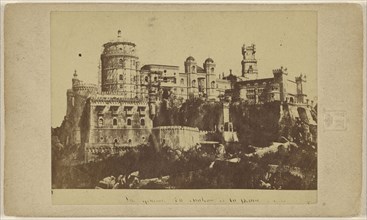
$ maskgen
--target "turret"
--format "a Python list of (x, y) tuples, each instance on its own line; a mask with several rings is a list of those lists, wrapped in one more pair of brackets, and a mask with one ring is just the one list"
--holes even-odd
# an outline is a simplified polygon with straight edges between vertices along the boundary
[(251, 44), (250, 46), (246, 46), (245, 43), (242, 48), (242, 53), (243, 57), (242, 64), (242, 77), (246, 77), (245, 78), (250, 80), (257, 79), (258, 73), (257, 65), (257, 61), (255, 57), (256, 49), (255, 44)]
[(306, 76), (302, 74), (299, 75), (301, 76), (295, 77), (295, 79), (297, 90), (297, 102), (300, 103), (304, 103), (306, 95), (304, 89), (304, 85), (306, 81)]
[(185, 67), (185, 73), (196, 73), (196, 68), (197, 64), (195, 60), (192, 56), (189, 56), (184, 63)]
[(273, 71), (274, 79), (275, 83), (279, 84), (279, 93), (280, 101), (284, 102), (286, 97), (287, 91), (287, 74), (288, 76), (287, 68), (283, 68), (283, 66), (282, 65), (280, 69), (274, 69)]

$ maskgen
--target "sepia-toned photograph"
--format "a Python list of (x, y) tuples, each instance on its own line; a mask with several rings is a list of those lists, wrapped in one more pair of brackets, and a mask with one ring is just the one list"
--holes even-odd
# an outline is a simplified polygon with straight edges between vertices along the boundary
[(317, 108), (317, 13), (313, 11), (237, 11), (141, 11), (101, 12), (53, 11), (50, 16), (51, 26), (51, 104), (52, 123), (51, 127), (52, 189), (159, 189), (164, 190), (187, 189), (251, 189), (274, 190), (317, 190), (318, 181)]

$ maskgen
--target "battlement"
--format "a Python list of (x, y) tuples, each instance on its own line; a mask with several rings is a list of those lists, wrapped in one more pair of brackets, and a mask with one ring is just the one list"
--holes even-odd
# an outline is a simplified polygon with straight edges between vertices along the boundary
[(243, 47), (247, 50), (251, 50), (256, 51), (256, 45), (252, 43), (251, 45), (247, 46), (244, 44)]
[(283, 74), (287, 75), (288, 73), (287, 72), (287, 68), (283, 68), (283, 66), (279, 69), (274, 69), (273, 72), (274, 75), (278, 75)]
[(140, 99), (134, 98), (129, 98), (113, 95), (105, 95), (97, 94), (99, 95), (92, 96), (90, 100), (92, 104), (118, 104), (118, 105), (123, 102), (126, 103), (130, 103), (136, 105), (147, 106), (148, 104), (149, 103)]
[(194, 129), (194, 127), (180, 126), (160, 126), (158, 127), (154, 127), (153, 130), (167, 131), (169, 130), (173, 131), (177, 130), (181, 130), (190, 131), (199, 132), (199, 129), (195, 127)]
[(306, 75), (300, 74), (300, 76), (296, 77), (295, 76), (295, 80), (298, 84), (298, 82), (307, 82), (306, 79)]

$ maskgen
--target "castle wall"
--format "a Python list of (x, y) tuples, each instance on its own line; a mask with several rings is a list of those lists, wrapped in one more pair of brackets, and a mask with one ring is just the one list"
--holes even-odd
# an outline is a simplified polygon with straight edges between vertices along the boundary
[(183, 126), (159, 126), (161, 127), (156, 127), (152, 129), (152, 137), (153, 143), (155, 147), (158, 151), (163, 147), (167, 146), (173, 149), (187, 150), (197, 145), (200, 141), (201, 135), (198, 128), (187, 127)]

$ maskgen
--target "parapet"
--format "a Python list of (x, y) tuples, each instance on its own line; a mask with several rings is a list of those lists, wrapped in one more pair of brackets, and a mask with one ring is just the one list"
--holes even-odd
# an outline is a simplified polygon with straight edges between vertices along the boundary
[(199, 132), (199, 129), (195, 127), (179, 126), (157, 126), (159, 127), (154, 127), (153, 130), (165, 131), (172, 130), (170, 131), (179, 130), (183, 130), (190, 131)]
[(117, 95), (117, 94), (110, 93), (108, 94), (99, 94), (91, 97), (90, 101), (93, 103), (98, 104), (116, 104), (120, 105), (120, 103), (129, 103), (140, 106), (148, 106), (148, 102), (142, 100), (137, 98), (128, 98)]
[(282, 65), (280, 69), (274, 69), (273, 72), (274, 75), (279, 75), (283, 74), (288, 75), (287, 70), (287, 68), (283, 68), (283, 67)]
[(307, 82), (306, 79), (306, 75), (300, 74), (300, 76), (296, 77), (295, 76), (295, 80), (298, 84), (298, 82)]

